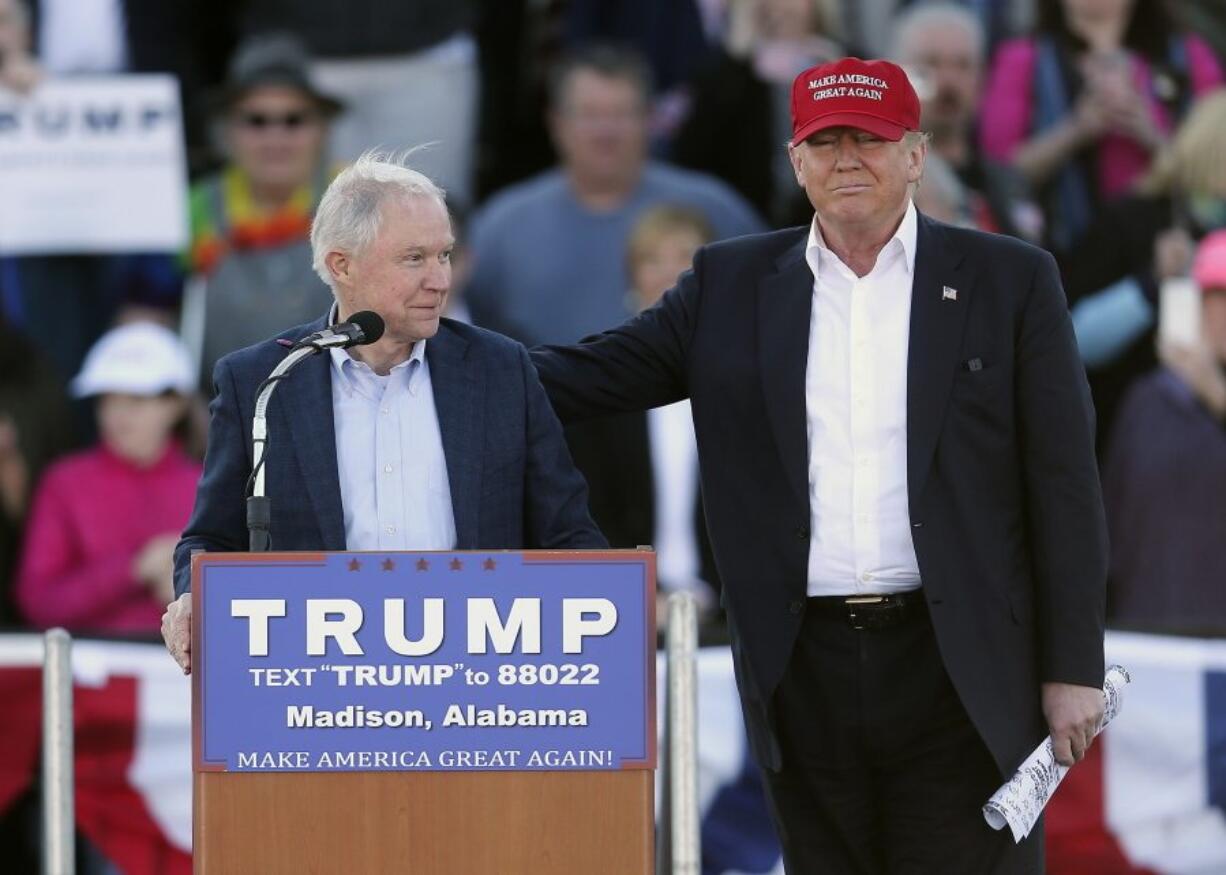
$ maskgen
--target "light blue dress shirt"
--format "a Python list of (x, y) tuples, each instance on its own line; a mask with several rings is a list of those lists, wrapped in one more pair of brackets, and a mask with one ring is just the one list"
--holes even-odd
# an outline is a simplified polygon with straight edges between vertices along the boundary
[(330, 349), (335, 438), (347, 550), (451, 550), (456, 546), (456, 532), (448, 475), (424, 341), (416, 343), (411, 357), (383, 377), (342, 349)]

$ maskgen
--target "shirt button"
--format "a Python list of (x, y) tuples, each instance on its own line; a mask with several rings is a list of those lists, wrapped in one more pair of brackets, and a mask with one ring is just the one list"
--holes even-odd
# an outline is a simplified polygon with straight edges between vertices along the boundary
[(857, 464), (861, 467), (866, 467), (869, 463), (868, 457), (860, 457)]
[(801, 614), (804, 608), (804, 602), (801, 600), (794, 600), (789, 602), (788, 609), (791, 614), (796, 615)]
[(864, 572), (861, 576), (861, 580), (865, 582), (871, 582), (874, 578), (873, 574), (868, 572)]
[(380, 410), (381, 414), (386, 415), (390, 413), (390, 409), (388, 407), (384, 406), (380, 408)]
[(397, 528), (393, 525), (388, 525), (385, 529), (387, 534), (395, 534)]
[(383, 469), (385, 473), (391, 474), (393, 470), (393, 466), (390, 464), (385, 464)]
[(809, 539), (810, 533), (808, 526), (799, 526), (793, 532), (798, 539), (805, 540)]

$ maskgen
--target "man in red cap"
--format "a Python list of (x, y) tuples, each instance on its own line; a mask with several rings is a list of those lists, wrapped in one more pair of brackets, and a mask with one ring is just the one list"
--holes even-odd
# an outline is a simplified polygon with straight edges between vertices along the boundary
[(804, 71), (793, 84), (791, 164), (816, 213), (811, 225), (708, 245), (660, 302), (633, 320), (576, 346), (539, 348), (533, 360), (563, 421), (691, 399), (700, 456), (702, 494), (729, 622), (733, 659), (752, 749), (763, 769), (788, 873), (939, 873), (1040, 872), (1042, 829), (1019, 845), (985, 825), (980, 806), (1049, 732), (1061, 762), (1081, 759), (1101, 718), (1106, 537), (1093, 442), (1093, 412), (1054, 260), (1044, 251), (1010, 238), (943, 225), (916, 213), (911, 197), (923, 174), (927, 137), (918, 131), (921, 105), (903, 70), (891, 63), (848, 58)]

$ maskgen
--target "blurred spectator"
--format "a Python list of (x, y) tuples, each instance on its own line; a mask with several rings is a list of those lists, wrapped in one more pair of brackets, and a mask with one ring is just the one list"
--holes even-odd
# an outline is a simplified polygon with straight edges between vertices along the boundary
[(1048, 241), (1057, 251), (1070, 248), (1090, 224), (1100, 203), (1121, 196), (1144, 173), (1193, 98), (1222, 83), (1222, 70), (1208, 46), (1195, 35), (1179, 33), (1161, 0), (1041, 0), (1037, 34), (1002, 45), (996, 57), (983, 106), (980, 134), (987, 157), (1012, 162), (1042, 196)]
[(763, 227), (751, 208), (724, 184), (706, 176), (646, 160), (646, 110), (649, 91), (647, 71), (636, 55), (608, 47), (593, 47), (575, 55), (556, 72), (551, 91), (550, 125), (562, 166), (499, 193), (474, 218), (471, 229), (472, 271), (467, 300), (475, 321), (528, 343), (569, 342), (620, 322), (633, 310), (625, 299), (629, 283), (625, 261), (626, 242), (635, 219), (649, 207), (662, 201), (688, 205), (701, 211), (720, 237), (747, 233)]
[(71, 446), (72, 431), (69, 410), (62, 384), (34, 346), (8, 327), (0, 313), (0, 330), (6, 338), (0, 349), (0, 626), (13, 624), (16, 618), (12, 589), (13, 577), (32, 490), (47, 464)]
[(976, 227), (971, 208), (970, 193), (947, 162), (938, 153), (930, 152), (926, 155), (922, 181), (916, 185), (913, 197), (916, 209), (923, 214), (938, 221), (963, 227)]
[(433, 143), (437, 146), (414, 155), (414, 165), (464, 205), (471, 206), (479, 80), (476, 45), (470, 33), (476, 18), (476, 0), (414, 0), (400, 3), (383, 0), (247, 0), (240, 4), (241, 31), (246, 38), (274, 31), (288, 31), (300, 37), (316, 60), (313, 71), (320, 85), (346, 102), (347, 112), (332, 129), (331, 160), (347, 163), (371, 148), (400, 149)]
[(201, 467), (183, 453), (175, 434), (195, 381), (188, 355), (178, 338), (166, 328), (150, 324), (129, 324), (109, 331), (93, 346), (71, 388), (75, 396), (96, 398), (101, 444), (53, 464), (36, 489), (16, 586), (18, 604), (28, 623), (39, 628), (62, 625), (71, 630), (120, 631), (157, 631), (163, 609), (173, 597), (171, 576), (173, 548), (190, 512)]
[(191, 237), (188, 265), (191, 275), (184, 311), (184, 335), (200, 356), (202, 385), (210, 387), (213, 365), (222, 355), (267, 338), (289, 324), (310, 321), (328, 308), (331, 292), (312, 270), (309, 237), (311, 218), (329, 178), (322, 153), (330, 120), (342, 109), (339, 101), (317, 89), (308, 76), (308, 58), (298, 42), (285, 34), (252, 39), (237, 51), (227, 81), (216, 97), (215, 111), (228, 162), (221, 172), (194, 185), (191, 195)]
[(734, 5), (726, 45), (717, 50), (709, 67), (693, 82), (691, 108), (676, 137), (672, 155), (677, 164), (716, 175), (734, 187), (777, 227), (811, 222), (812, 209), (797, 181), (785, 146), (792, 134), (790, 105), (791, 85), (796, 75), (812, 65), (843, 56), (843, 48), (833, 40), (835, 15), (833, 0), (740, 0)]
[(986, 37), (979, 17), (965, 7), (951, 2), (915, 3), (898, 17), (894, 31), (893, 57), (915, 79), (922, 102), (921, 128), (931, 133), (929, 159), (939, 157), (956, 173), (966, 190), (967, 206), (974, 228), (1017, 236), (1038, 243), (1041, 237), (1042, 216), (1036, 204), (1029, 200), (1026, 184), (1013, 168), (985, 158), (980, 149), (976, 130), (986, 56)]
[[(604, 418), (568, 427), (567, 436), (575, 462), (588, 481), (591, 513), (613, 547), (624, 548), (653, 544), (657, 552), (657, 581), (661, 598), (674, 591), (689, 591), (696, 597), (705, 630), (715, 620), (719, 587), (700, 502), (697, 448), (689, 400), (648, 411)], [(646, 211), (632, 228), (627, 254), (633, 302), (639, 311), (652, 306), (690, 265), (698, 248), (713, 239), (710, 226), (700, 212), (663, 204)], [(662, 623), (667, 612), (657, 609), (657, 620)]]
[(1061, 256), (1061, 270), (1082, 357), (1086, 364), (1097, 413), (1100, 448), (1106, 444), (1120, 399), (1135, 379), (1153, 369), (1158, 291), (1164, 280), (1187, 274), (1195, 241), (1214, 229), (1226, 227), (1226, 163), (1221, 158), (1221, 140), (1226, 127), (1226, 90), (1220, 90), (1197, 101), (1142, 183), (1138, 194), (1107, 205), (1073, 252)]
[(1193, 276), (1202, 293), (1202, 342), (1194, 346), (1165, 345), (1160, 353), (1164, 367), (1139, 382), (1122, 407), (1104, 474), (1104, 491), (1112, 544), (1110, 604), (1115, 621), (1177, 631), (1226, 634), (1226, 588), (1221, 584), (1226, 561), (1226, 359), (1226, 229), (1205, 237), (1197, 252)]
[(653, 89), (649, 106), (649, 151), (654, 156), (668, 157), (670, 145), (688, 105), (688, 87), (695, 74), (706, 64), (715, 45), (719, 43), (725, 18), (721, 0), (567, 0), (564, 4), (566, 46), (573, 49), (593, 44), (616, 44), (635, 50), (644, 60), (651, 72)]

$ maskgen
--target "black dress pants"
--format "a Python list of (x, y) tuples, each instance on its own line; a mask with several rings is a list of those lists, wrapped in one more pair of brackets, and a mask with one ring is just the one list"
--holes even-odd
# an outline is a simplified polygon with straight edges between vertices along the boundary
[(1043, 872), (1042, 823), (1018, 846), (1007, 829), (994, 832), (985, 822), (980, 808), (1004, 779), (968, 717), (944, 668), (923, 600), (896, 623), (885, 628), (856, 629), (843, 617), (818, 614), (811, 599), (800, 636), (774, 701), (783, 756), (780, 772), (764, 771), (768, 798), (782, 845), (787, 875), (994, 875)]

